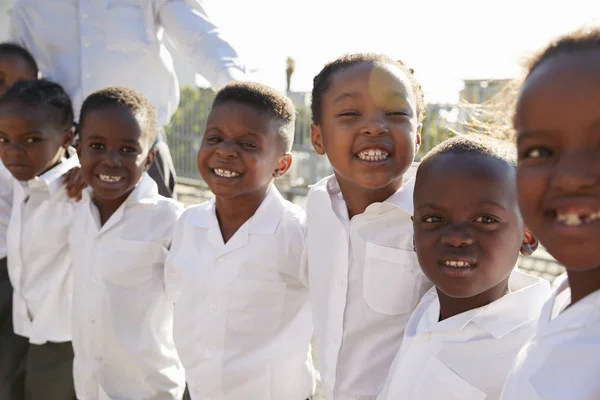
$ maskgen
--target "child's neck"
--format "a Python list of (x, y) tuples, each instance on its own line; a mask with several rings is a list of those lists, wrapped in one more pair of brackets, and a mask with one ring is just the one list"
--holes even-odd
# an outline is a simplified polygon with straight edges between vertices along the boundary
[(588, 295), (600, 289), (600, 266), (587, 271), (575, 271), (569, 270), (567, 271), (571, 293), (571, 305), (576, 303)]
[(371, 204), (382, 202), (386, 200), (400, 189), (403, 183), (403, 177), (398, 178), (386, 186), (378, 189), (370, 189), (362, 187), (352, 182), (339, 177), (336, 175), (337, 181), (344, 198), (348, 212), (349, 219), (364, 212)]
[(100, 218), (100, 227), (104, 226), (105, 224), (110, 218), (121, 206), (130, 194), (127, 194), (126, 196), (115, 199), (106, 199), (98, 198), (94, 196), (92, 201), (96, 206), (99, 212)]
[(240, 227), (254, 215), (264, 199), (269, 189), (267, 188), (251, 195), (233, 198), (223, 198), (218, 196), (215, 198), (216, 214), (224, 243), (227, 243)]
[(439, 322), (462, 313), (468, 311), (485, 306), (505, 296), (508, 292), (508, 278), (499, 284), (484, 292), (472, 297), (466, 298), (458, 298), (450, 297), (446, 295), (438, 289), (438, 296), (440, 303), (440, 311)]

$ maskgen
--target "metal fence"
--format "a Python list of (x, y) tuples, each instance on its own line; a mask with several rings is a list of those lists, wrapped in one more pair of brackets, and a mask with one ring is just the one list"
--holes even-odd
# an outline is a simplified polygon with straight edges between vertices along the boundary
[[(203, 200), (207, 194), (207, 189), (198, 172), (196, 160), (212, 99), (196, 96), (197, 92), (188, 92), (182, 93), (182, 103), (179, 110), (170, 126), (166, 128), (168, 142), (180, 183), (197, 188), (198, 201)], [(308, 190), (308, 186), (333, 173), (326, 156), (318, 156), (310, 143), (310, 116), (305, 109), (301, 109), (296, 121), (296, 131), (292, 166), (288, 172), (277, 181), (277, 185), (282, 193), (291, 201), (303, 206)], [(453, 135), (448, 128), (448, 121), (444, 120), (443, 114), (437, 111), (449, 110), (452, 106), (446, 105), (436, 105), (428, 110), (428, 119), (425, 124), (422, 137), (422, 143), (417, 160), (438, 143)], [(543, 256), (535, 257), (520, 257), (519, 266), (533, 274), (552, 280), (565, 270), (558, 264), (542, 249)]]

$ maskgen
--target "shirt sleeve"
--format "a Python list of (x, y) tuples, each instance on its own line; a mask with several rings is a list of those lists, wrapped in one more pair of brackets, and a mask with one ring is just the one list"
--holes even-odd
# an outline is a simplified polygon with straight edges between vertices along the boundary
[(201, 4), (199, 0), (174, 0), (164, 1), (158, 10), (158, 20), (177, 49), (186, 55), (195, 72), (203, 76), (217, 90), (231, 81), (246, 79), (246, 70), (240, 61), (238, 54), (231, 44), (222, 38), (217, 27), (212, 23)]

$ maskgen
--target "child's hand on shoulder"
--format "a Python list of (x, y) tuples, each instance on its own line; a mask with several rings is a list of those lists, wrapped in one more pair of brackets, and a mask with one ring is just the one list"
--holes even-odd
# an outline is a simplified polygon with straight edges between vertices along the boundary
[(80, 201), (82, 197), (82, 191), (87, 187), (87, 183), (84, 180), (82, 175), (81, 168), (78, 166), (68, 171), (68, 172), (63, 175), (62, 180), (63, 183), (66, 183), (66, 190), (68, 197), (76, 201)]

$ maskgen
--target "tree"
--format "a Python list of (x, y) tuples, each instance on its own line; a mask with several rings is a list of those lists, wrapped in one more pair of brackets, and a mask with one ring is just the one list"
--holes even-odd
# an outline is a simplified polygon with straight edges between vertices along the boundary
[(289, 93), (290, 91), (291, 84), (291, 80), (292, 76), (295, 71), (295, 61), (292, 57), (288, 57), (286, 61), (287, 65), (286, 72), (287, 83), (286, 88), (286, 92)]

